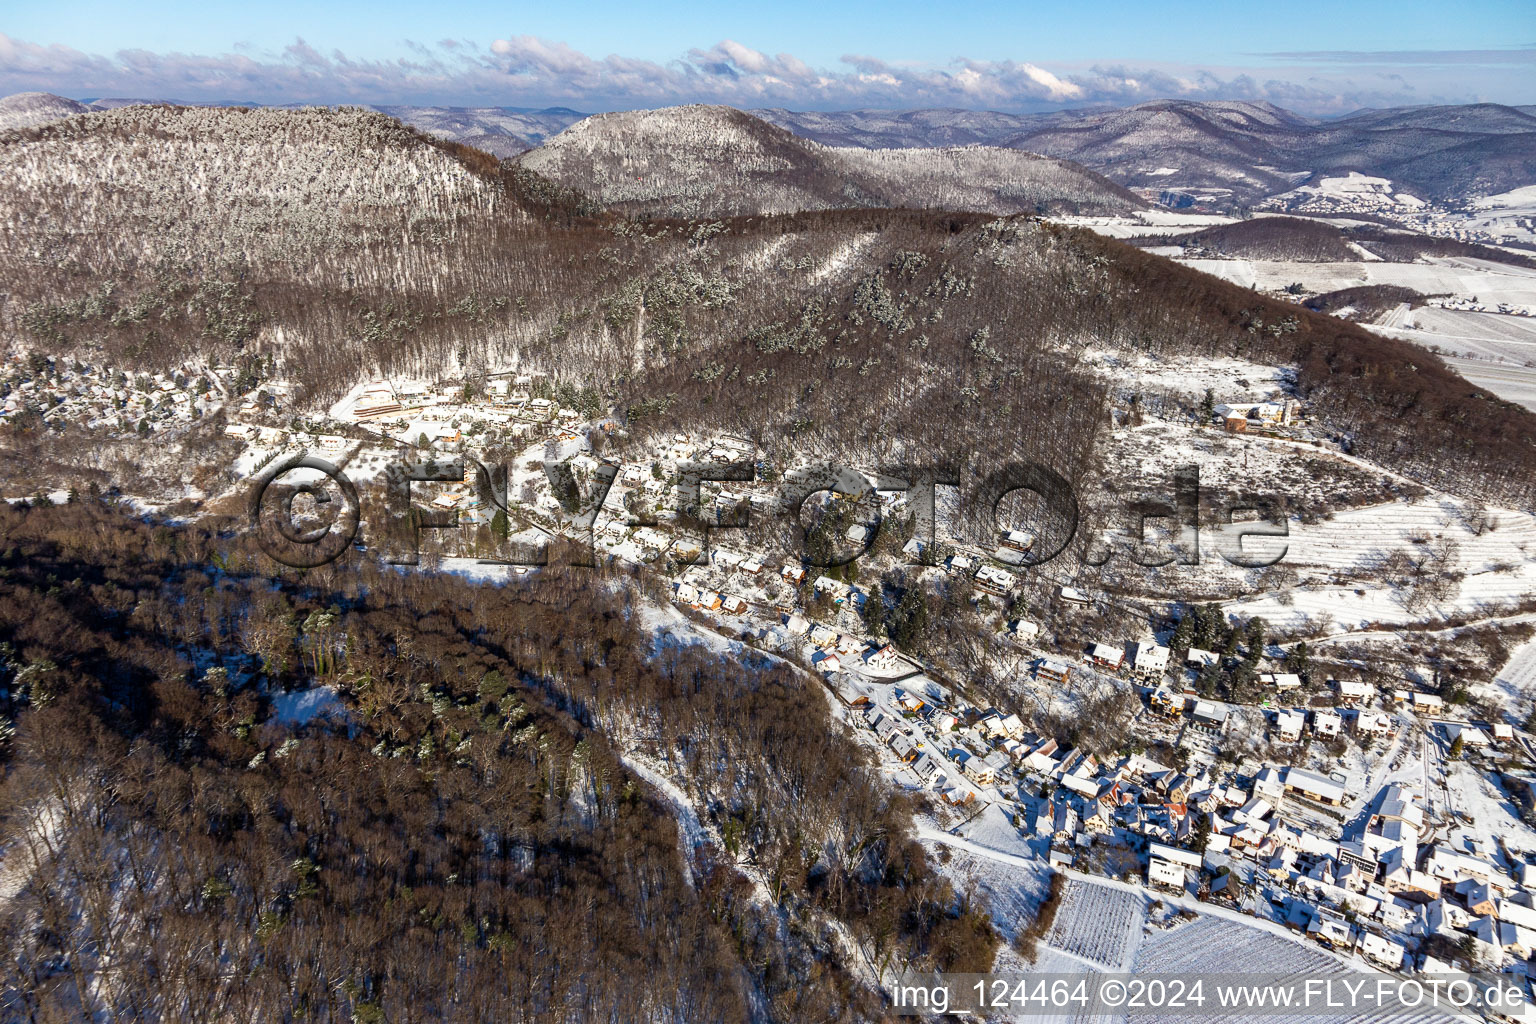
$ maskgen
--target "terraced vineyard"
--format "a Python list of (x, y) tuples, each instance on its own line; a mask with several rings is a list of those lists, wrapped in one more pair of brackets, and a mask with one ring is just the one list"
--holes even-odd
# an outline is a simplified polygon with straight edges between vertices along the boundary
[[(1206, 975), (1262, 972), (1270, 981), (1288, 978), (1368, 978), (1373, 976), (1350, 969), (1348, 965), (1307, 944), (1226, 919), (1203, 916), (1192, 923), (1148, 938), (1136, 952), (1133, 969), (1135, 974), (1167, 974), (1188, 973)], [(1388, 1018), (1395, 1024), (1439, 1024), (1452, 1021), (1453, 1017), (1433, 1009), (1400, 1008)], [(1128, 1014), (1126, 1024), (1184, 1024), (1187, 1014)], [(1215, 1024), (1225, 1021), (1275, 1020), (1255, 1014), (1205, 1015), (1200, 1019)], [(1337, 1015), (1307, 1015), (1306, 1020), (1340, 1024), (1360, 1018), (1340, 1011)], [(1214, 994), (1213, 979), (1207, 982), (1208, 996)]]
[(1145, 898), (1137, 893), (1074, 880), (1069, 884), (1056, 918), (1048, 944), (1064, 951), (1111, 968), (1118, 968), (1124, 963), (1131, 941), (1139, 935), (1145, 912)]

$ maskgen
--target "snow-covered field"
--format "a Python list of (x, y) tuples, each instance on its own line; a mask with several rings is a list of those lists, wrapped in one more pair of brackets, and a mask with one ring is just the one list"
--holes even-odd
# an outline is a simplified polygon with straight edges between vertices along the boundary
[(1441, 257), (1418, 263), (1365, 262), (1359, 263), (1303, 263), (1290, 261), (1201, 259), (1180, 260), (1184, 264), (1245, 287), (1277, 291), (1296, 281), (1312, 292), (1326, 292), (1369, 284), (1401, 285), (1428, 295), (1445, 294), (1476, 298), (1483, 304), (1509, 303), (1523, 305), (1536, 304), (1536, 270), (1466, 257)]
[[(1306, 573), (1302, 580), (1338, 581), (1234, 602), (1227, 611), (1240, 615), (1260, 615), (1276, 627), (1325, 633), (1359, 629), (1370, 624), (1394, 625), (1455, 616), (1491, 616), (1536, 593), (1536, 516), (1509, 510), (1489, 510), (1495, 528), (1476, 535), (1467, 525), (1460, 502), (1447, 496), (1411, 502), (1398, 502), (1342, 512), (1329, 521), (1311, 525), (1293, 523), (1283, 564)], [(1449, 598), (1412, 609), (1405, 605), (1403, 592), (1372, 576), (1394, 550), (1417, 551), (1450, 542), (1448, 566), (1466, 575)]]
[(1129, 966), (1126, 961), (1145, 919), (1146, 898), (1138, 892), (1075, 880), (1069, 882), (1048, 943), (1060, 950), (1116, 970)]
[[(1151, 936), (1142, 943), (1135, 958), (1135, 973), (1172, 974), (1262, 973), (1268, 975), (1366, 980), (1373, 978), (1317, 948), (1225, 917), (1203, 916), (1193, 922)], [(1433, 1009), (1405, 1009), (1375, 1019), (1390, 1020), (1397, 1024), (1427, 1024), (1452, 1021), (1456, 1018)], [(1181, 1024), (1189, 1018), (1182, 1014), (1131, 1013), (1125, 1020), (1139, 1024)], [(1336, 1013), (1306, 1014), (1306, 1021), (1347, 1022), (1363, 1019), (1357, 1010), (1354, 1014), (1342, 1009)], [(1223, 1021), (1274, 1020), (1273, 1016), (1237, 1013), (1204, 1018)]]
[(1187, 213), (1169, 210), (1146, 210), (1129, 217), (1088, 216), (1055, 218), (1069, 225), (1088, 228), (1096, 233), (1110, 237), (1125, 238), (1182, 234), (1232, 223), (1234, 218), (1216, 215)]
[(1082, 354), (1082, 361), (1088, 368), (1130, 391), (1153, 389), (1199, 399), (1208, 388), (1221, 397), (1216, 401), (1262, 400), (1281, 388), (1291, 376), (1289, 368), (1222, 356), (1203, 357), (1189, 356), (1154, 357), (1141, 353), (1127, 353), (1090, 349)]
[(1503, 398), (1536, 409), (1536, 355), (1536, 318), (1485, 312), (1427, 307), (1413, 310), (1404, 323), (1390, 327), (1378, 325), (1372, 329), (1443, 352), (1448, 363), (1469, 380)]

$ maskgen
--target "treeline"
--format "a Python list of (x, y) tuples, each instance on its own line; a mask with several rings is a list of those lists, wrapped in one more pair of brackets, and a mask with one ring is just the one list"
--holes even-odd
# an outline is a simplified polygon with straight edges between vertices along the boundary
[[(872, 969), (986, 970), (998, 943), (985, 914), (962, 902), (910, 837), (908, 812), (835, 731), (815, 682), (778, 662), (719, 659), (698, 648), (661, 647), (640, 624), (641, 581), (555, 571), (528, 585), (498, 587), (346, 563), (271, 579), (246, 543), (211, 529), (159, 526), (89, 498), (59, 507), (0, 506), (0, 679), (15, 734), (0, 742), (7, 877), (19, 885), (0, 908), (0, 999), (13, 1019), (423, 1021), (446, 1020), (875, 1020), (885, 1011), (869, 983)], [(675, 822), (620, 757), (639, 747), (673, 763), (723, 843), (680, 852)], [(289, 689), (320, 697), (333, 688), (337, 707), (306, 724), (274, 714)]]
[(1423, 306), (1426, 296), (1416, 290), (1402, 286), (1377, 284), (1356, 286), (1320, 294), (1306, 299), (1304, 305), (1310, 310), (1337, 316), (1345, 310), (1353, 310), (1347, 317), (1357, 321), (1369, 322), (1402, 303), (1408, 303), (1412, 306)]

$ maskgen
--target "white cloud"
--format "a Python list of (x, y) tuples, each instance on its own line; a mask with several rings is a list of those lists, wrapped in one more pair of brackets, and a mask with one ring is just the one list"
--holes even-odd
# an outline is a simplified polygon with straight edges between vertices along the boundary
[(65, 46), (36, 44), (0, 35), (0, 93), (42, 90), (77, 96), (122, 96), (196, 101), (430, 103), (528, 106), (553, 102), (592, 111), (701, 101), (811, 109), (954, 107), (1020, 110), (1087, 104), (1127, 104), (1155, 98), (1268, 100), (1305, 111), (1323, 113), (1370, 105), (1463, 101), (1491, 91), (1490, 82), (1453, 78), (1446, 93), (1418, 87), (1380, 60), (1320, 76), (1316, 64), (1293, 71), (1228, 69), (1098, 66), (1050, 69), (1028, 62), (957, 59), (945, 65), (894, 64), (868, 55), (847, 55), (834, 68), (813, 68), (791, 54), (769, 55), (730, 38), (665, 63), (617, 55), (594, 57), (564, 43), (531, 36), (510, 36), (483, 46), (464, 40), (409, 44), (410, 57), (385, 60), (354, 59), (338, 51), (325, 53), (300, 38), (278, 53), (241, 52), (214, 56), (132, 50), (107, 56), (87, 54)]

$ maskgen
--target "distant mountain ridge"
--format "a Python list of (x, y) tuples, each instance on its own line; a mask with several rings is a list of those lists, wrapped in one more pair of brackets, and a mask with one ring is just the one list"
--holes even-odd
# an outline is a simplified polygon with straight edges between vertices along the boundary
[[(1274, 200), (1301, 185), (1352, 172), (1389, 179), (1400, 190), (1425, 201), (1452, 206), (1536, 183), (1536, 107), (1485, 103), (1358, 110), (1337, 118), (1311, 118), (1270, 104), (1236, 101), (1159, 100), (1124, 108), (1090, 108), (1031, 114), (945, 109), (814, 112), (769, 108), (744, 112), (811, 142), (835, 149), (936, 149), (981, 145), (1018, 150), (1073, 162), (1153, 200), (1239, 209)], [(538, 147), (589, 116), (569, 108), (459, 107), (381, 105), (370, 107), (436, 136), (470, 145), (507, 160)], [(44, 93), (26, 93), (0, 101), (0, 130), (31, 125), (78, 113), (160, 101), (101, 98), (87, 104)]]
[(27, 92), (0, 98), (0, 131), (24, 128), (47, 123), (79, 113), (83, 113), (92, 109), (82, 103), (46, 92)]
[(905, 207), (993, 213), (1126, 214), (1148, 205), (1132, 193), (1081, 167), (1012, 149), (996, 147), (900, 148), (895, 149), (831, 148), (803, 138), (733, 107), (690, 106), (658, 110), (596, 115), (578, 123), (518, 159), (520, 165), (626, 212), (672, 217), (702, 217), (868, 207)]
[(1151, 191), (1194, 190), (1210, 203), (1240, 206), (1283, 194), (1304, 182), (1351, 171), (1387, 178), (1422, 199), (1451, 204), (1536, 183), (1536, 115), (1528, 108), (1489, 104), (1361, 110), (1337, 119), (1310, 118), (1267, 103), (1160, 100), (1125, 108), (1066, 111), (1034, 115), (940, 111), (799, 113), (778, 109), (756, 111), (764, 119), (828, 145), (923, 146), (963, 136), (966, 141), (1015, 148), (1077, 162), (1125, 186)]

